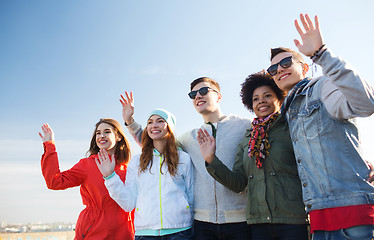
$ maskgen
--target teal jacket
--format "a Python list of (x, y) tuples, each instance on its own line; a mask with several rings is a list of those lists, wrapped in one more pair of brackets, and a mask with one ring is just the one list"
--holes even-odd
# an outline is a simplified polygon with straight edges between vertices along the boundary
[(246, 215), (248, 224), (276, 223), (281, 224), (307, 224), (307, 217), (302, 199), (302, 191), (298, 173), (288, 126), (286, 120), (281, 116), (271, 125), (268, 131), (268, 139), (271, 146), (268, 157), (264, 160), (263, 167), (258, 170), (254, 158), (248, 158), (248, 144), (252, 128), (248, 130), (237, 149), (236, 160), (232, 171), (228, 168), (216, 157), (211, 164), (206, 165), (207, 170), (211, 176), (226, 187), (235, 192), (242, 192), (247, 186), (247, 192)]

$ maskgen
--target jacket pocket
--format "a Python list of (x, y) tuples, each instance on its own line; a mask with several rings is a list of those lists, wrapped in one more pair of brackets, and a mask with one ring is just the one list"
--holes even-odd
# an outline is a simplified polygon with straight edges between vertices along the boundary
[(97, 217), (97, 213), (96, 215), (95, 211), (90, 211), (87, 209), (86, 209), (81, 212), (77, 222), (75, 233), (77, 239), (87, 239), (87, 235), (88, 235), (93, 231)]
[(320, 109), (322, 105), (321, 101), (320, 100), (316, 100), (316, 101), (311, 102), (307, 105), (306, 106), (301, 108), (298, 114), (298, 116), (299, 120), (302, 125), (303, 131), (307, 139), (313, 139), (317, 137), (318, 137), (321, 132), (322, 126), (322, 122), (320, 114)]
[(95, 220), (93, 220), (93, 221), (89, 226), (85, 232), (85, 233), (82, 234), (82, 239), (84, 239), (92, 228), (95, 222)]

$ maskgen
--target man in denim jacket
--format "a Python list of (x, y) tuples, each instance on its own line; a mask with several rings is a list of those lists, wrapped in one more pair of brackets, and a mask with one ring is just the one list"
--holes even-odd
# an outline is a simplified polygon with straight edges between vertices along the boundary
[(282, 112), (286, 117), (288, 121), (300, 178), (303, 188), (303, 198), (307, 211), (310, 215), (311, 230), (313, 234), (313, 239), (373, 239), (374, 219), (374, 187), (367, 180), (371, 171), (367, 163), (362, 159), (357, 128), (354, 117), (367, 117), (374, 113), (374, 89), (366, 82), (345, 62), (331, 53), (323, 43), (317, 16), (314, 24), (307, 14), (299, 16), (304, 30), (295, 19), (295, 25), (302, 41), (294, 40), (296, 46), (302, 54), (311, 58), (313, 62), (321, 66), (323, 71), (323, 76), (313, 79), (305, 78), (308, 68), (301, 55), (293, 50), (285, 48), (272, 48), (271, 65), (268, 69), (268, 73), (273, 76), (278, 87), (287, 92), (288, 96), (282, 106)]

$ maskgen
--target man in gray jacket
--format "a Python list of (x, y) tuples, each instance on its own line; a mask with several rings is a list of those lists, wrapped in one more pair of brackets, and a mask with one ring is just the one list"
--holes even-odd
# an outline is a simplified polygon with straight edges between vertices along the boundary
[[(246, 193), (236, 193), (226, 188), (211, 177), (205, 167), (205, 161), (201, 154), (197, 138), (198, 127), (181, 135), (178, 139), (183, 149), (189, 154), (194, 165), (195, 176), (194, 193), (194, 225), (195, 239), (200, 240), (211, 240), (226, 239), (239, 240), (250, 239), (249, 229), (246, 223), (245, 209), (246, 199)], [(233, 115), (224, 115), (220, 108), (220, 102), (222, 98), (219, 85), (215, 80), (205, 77), (194, 80), (191, 84), (191, 91), (188, 95), (192, 100), (193, 105), (198, 113), (203, 117), (204, 123), (201, 128), (206, 130), (216, 138), (216, 155), (221, 159), (225, 159), (224, 163), (228, 168), (232, 169), (235, 159), (235, 151), (245, 132), (250, 126), (250, 120)], [(123, 115), (125, 124), (134, 138), (140, 144), (142, 129), (140, 125), (133, 120), (134, 108), (134, 101), (133, 94), (126, 93), (126, 98), (122, 97), (121, 102), (123, 106)]]

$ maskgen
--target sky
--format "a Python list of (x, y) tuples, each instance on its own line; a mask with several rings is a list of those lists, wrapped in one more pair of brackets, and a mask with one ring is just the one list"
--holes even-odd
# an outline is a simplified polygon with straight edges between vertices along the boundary
[[(239, 95), (240, 85), (248, 75), (269, 67), (270, 48), (282, 46), (296, 49), (292, 40), (299, 36), (292, 22), (302, 13), (318, 15), (325, 44), (336, 54), (351, 64), (367, 82), (374, 85), (374, 80), (371, 72), (374, 52), (373, 18), (374, 0), (295, 1), (201, 0), (118, 1), (82, 0), (75, 1), (37, 0), (0, 0), (0, 171), (0, 220), (12, 224), (22, 224), (36, 222), (75, 222), (83, 207), (78, 187), (62, 191), (48, 190), (41, 174), (40, 161), (43, 152), (42, 141), (38, 135), (41, 125), (47, 121), (54, 131), (61, 170), (67, 170), (86, 155), (96, 122), (103, 117), (113, 118), (123, 123), (119, 96), (126, 91), (133, 91), (135, 99), (135, 119), (145, 126), (147, 114), (156, 108), (165, 108), (177, 117), (177, 135), (201, 125), (203, 121), (201, 117), (194, 109), (188, 96), (190, 82), (199, 77), (206, 76), (217, 80), (221, 86), (223, 98), (221, 104), (222, 111), (227, 115), (231, 113), (251, 119), (255, 116), (244, 108)], [(358, 119), (364, 158), (374, 160), (374, 132), (373, 117)], [(139, 149), (126, 130), (126, 135), (132, 144), (133, 154), (140, 153)], [(315, 77), (321, 74), (318, 68)]]

